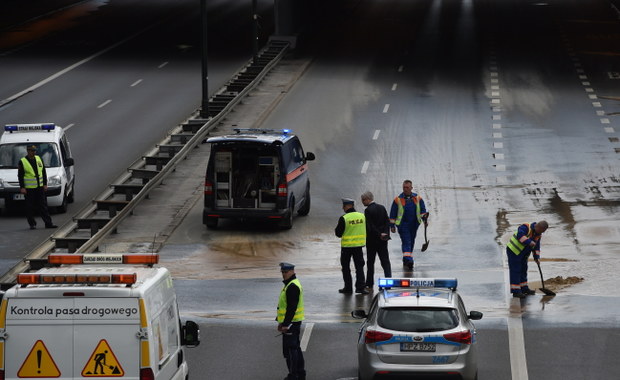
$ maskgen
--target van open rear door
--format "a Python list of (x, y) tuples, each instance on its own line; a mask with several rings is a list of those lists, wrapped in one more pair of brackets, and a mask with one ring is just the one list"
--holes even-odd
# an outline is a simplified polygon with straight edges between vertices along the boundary
[(51, 298), (9, 298), (6, 310), (6, 332), (4, 352), (5, 378), (11, 380), (34, 378), (65, 379), (89, 379), (93, 378), (106, 379), (121, 378), (125, 380), (139, 380), (140, 340), (137, 335), (140, 330), (140, 312), (137, 298), (87, 298), (73, 297)]

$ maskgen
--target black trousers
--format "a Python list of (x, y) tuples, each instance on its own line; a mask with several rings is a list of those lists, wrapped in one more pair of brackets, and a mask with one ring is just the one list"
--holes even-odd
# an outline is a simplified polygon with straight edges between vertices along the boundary
[(374, 269), (375, 259), (378, 254), (385, 277), (392, 277), (391, 266), (390, 259), (389, 261), (388, 242), (386, 241), (374, 241), (368, 240), (366, 245), (367, 255), (367, 264), (366, 286), (371, 287), (373, 286), (374, 278)]
[(46, 226), (53, 224), (48, 210), (46, 193), (42, 187), (38, 188), (30, 189), (26, 189), (25, 199), (26, 205), (26, 214), (27, 220), (30, 226), (36, 225), (36, 222), (34, 218), (35, 213), (37, 210)]
[(305, 380), (306, 376), (304, 357), (300, 345), (300, 332), (301, 322), (293, 322), (290, 327), (287, 333), (283, 334), (283, 354), (286, 361), (289, 372), (288, 377), (289, 380)]
[(364, 260), (362, 247), (341, 247), (341, 258), (340, 258), (342, 269), (344, 284), (344, 288), (348, 290), (352, 290), (352, 279), (350, 265), (351, 258), (353, 258), (356, 274), (355, 291), (363, 290), (365, 285), (364, 268), (365, 261)]

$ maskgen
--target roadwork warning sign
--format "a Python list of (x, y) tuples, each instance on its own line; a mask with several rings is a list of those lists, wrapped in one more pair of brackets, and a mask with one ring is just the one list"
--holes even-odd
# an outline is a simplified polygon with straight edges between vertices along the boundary
[(87, 362), (81, 374), (84, 377), (120, 377), (124, 376), (124, 372), (119, 362), (107, 341), (103, 338), (98, 344)]
[(60, 377), (61, 373), (42, 340), (37, 340), (24, 361), (16, 375), (20, 378), (41, 378)]

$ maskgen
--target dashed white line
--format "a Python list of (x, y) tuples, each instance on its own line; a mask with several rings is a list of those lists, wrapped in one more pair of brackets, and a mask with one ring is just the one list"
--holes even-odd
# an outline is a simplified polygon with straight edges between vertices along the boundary
[(369, 161), (365, 161), (363, 164), (361, 171), (361, 174), (365, 174), (367, 171), (369, 167)]
[(112, 100), (109, 99), (97, 106), (97, 108), (102, 108), (109, 104), (109, 102), (110, 104)]
[(605, 115), (605, 111), (603, 110), (597, 110), (596, 112), (597, 116), (603, 116)]
[(383, 113), (387, 113), (389, 109), (390, 105), (391, 104), (385, 104), (383, 109)]
[(592, 103), (593, 107), (599, 108), (602, 107), (602, 106), (600, 102), (594, 102)]
[(501, 115), (493, 115), (493, 120), (501, 120)]
[(493, 133), (493, 138), (501, 138), (503, 137), (502, 134), (503, 133), (495, 132), (497, 133)]
[(597, 95), (591, 94), (587, 96), (591, 99), (598, 99)]
[(392, 86), (391, 90), (394, 91), (397, 89), (397, 83), (394, 83)]
[(404, 68), (404, 67), (402, 64), (400, 67), (399, 65), (398, 72), (403, 72)]
[(160, 69), (166, 66), (166, 64), (167, 66), (169, 62), (167, 61), (165, 62), (164, 62), (157, 67), (160, 68)]
[(132, 82), (131, 87), (134, 87), (141, 83), (144, 80), (140, 79), (138, 80), (136, 80), (133, 84)]
[(494, 148), (499, 149), (503, 148), (503, 143), (501, 142), (494, 142), (493, 144)]
[(307, 348), (312, 330), (313, 330), (314, 323), (309, 322), (311, 323), (306, 323), (305, 326), (302, 338), (300, 344), (300, 346), (302, 350), (302, 352), (305, 352)]
[(500, 123), (493, 123), (493, 129), (500, 129), (502, 128), (502, 124)]
[(379, 136), (381, 131), (379, 130), (375, 130), (374, 134), (372, 139), (375, 140), (377, 140)]
[(606, 127), (604, 128), (605, 132), (610, 133), (614, 133), (615, 131), (613, 127)]
[(603, 124), (610, 124), (610, 120), (607, 118), (601, 118), (600, 121)]

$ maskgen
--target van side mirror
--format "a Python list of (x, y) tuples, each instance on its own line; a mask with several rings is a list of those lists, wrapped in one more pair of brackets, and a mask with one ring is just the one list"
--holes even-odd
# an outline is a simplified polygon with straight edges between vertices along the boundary
[(469, 314), (468, 318), (472, 320), (478, 320), (482, 319), (483, 315), (483, 313), (478, 311), (471, 311)]
[(307, 152), (306, 155), (306, 160), (312, 161), (310, 160), (315, 160), (315, 155), (311, 152)]
[(181, 344), (190, 348), (197, 347), (200, 343), (200, 330), (198, 324), (192, 321), (186, 321), (182, 328)]
[(366, 319), (368, 316), (364, 310), (360, 309), (359, 309), (351, 312), (351, 316), (356, 319)]
[(65, 166), (73, 166), (74, 164), (74, 159), (72, 158), (66, 158), (65, 163), (64, 161)]

